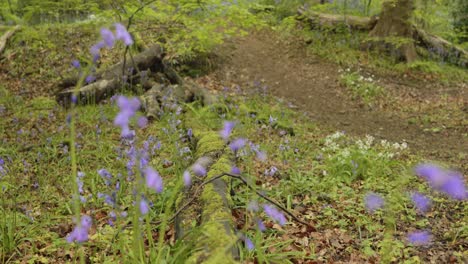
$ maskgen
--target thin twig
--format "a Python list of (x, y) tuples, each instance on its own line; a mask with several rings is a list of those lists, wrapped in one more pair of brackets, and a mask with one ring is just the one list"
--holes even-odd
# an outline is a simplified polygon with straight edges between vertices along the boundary
[[(309, 224), (303, 221), (297, 217), (291, 212), (283, 206), (255, 189), (255, 187), (251, 186), (243, 176), (227, 173), (222, 173), (222, 174), (215, 176), (208, 180), (201, 183), (197, 188), (192, 198), (176, 211), (173, 216), (169, 220), (169, 222), (173, 221), (176, 217), (190, 205), (196, 199), (199, 192), (203, 186), (214, 181), (215, 180), (220, 178), (224, 176), (228, 176), (235, 179), (239, 180), (252, 190), (258, 195), (265, 200), (273, 204), (279, 208), (297, 222), (308, 227), (315, 228)], [(159, 224), (162, 221), (158, 221), (153, 224)]]

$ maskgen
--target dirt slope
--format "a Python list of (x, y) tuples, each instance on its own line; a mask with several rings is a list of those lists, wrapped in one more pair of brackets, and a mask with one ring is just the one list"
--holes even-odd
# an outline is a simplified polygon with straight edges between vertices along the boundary
[[(424, 81), (418, 82), (395, 80), (394, 76), (382, 76), (379, 84), (398, 96), (401, 102), (408, 104), (417, 104), (423, 102), (430, 105), (443, 98), (454, 101), (459, 119), (456, 124), (436, 133), (427, 130), (437, 125), (444, 126), (443, 122), (436, 124), (432, 123), (428, 125), (409, 122), (408, 117), (420, 120), (425, 113), (420, 111), (402, 113), (397, 110), (378, 107), (371, 108), (365, 107), (357, 100), (352, 100), (345, 88), (339, 85), (340, 66), (327, 62), (315, 56), (307, 54), (305, 47), (299, 42), (287, 42), (278, 38), (274, 32), (257, 32), (240, 39), (235, 40), (224, 45), (220, 54), (224, 57), (222, 66), (217, 70), (216, 75), (221, 82), (230, 83), (236, 83), (244, 87), (251, 87), (253, 82), (260, 82), (266, 85), (271, 93), (299, 106), (301, 110), (306, 111), (312, 120), (332, 130), (339, 130), (355, 135), (362, 135), (369, 134), (379, 138), (399, 142), (406, 141), (413, 151), (420, 151), (429, 159), (451, 161), (462, 170), (466, 171), (468, 145), (467, 140), (468, 129), (466, 125), (467, 115), (467, 84), (461, 84), (457, 87), (444, 87), (438, 84), (431, 84)], [(442, 98), (440, 93), (447, 90), (451, 91)], [(453, 109), (446, 109), (449, 116)]]

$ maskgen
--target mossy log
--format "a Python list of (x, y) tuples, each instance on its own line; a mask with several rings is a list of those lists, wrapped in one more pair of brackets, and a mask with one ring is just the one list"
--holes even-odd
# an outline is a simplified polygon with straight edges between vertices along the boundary
[[(176, 239), (185, 239), (188, 235), (191, 240), (197, 241), (195, 247), (197, 249), (185, 263), (238, 263), (239, 253), (236, 244), (238, 240), (234, 230), (231, 212), (232, 201), (228, 189), (227, 179), (219, 178), (204, 186), (200, 196), (194, 204), (176, 217), (175, 221)], [(177, 204), (180, 206), (188, 199), (192, 199), (193, 191), (201, 181), (205, 181), (229, 171), (231, 167), (231, 162), (225, 143), (217, 132), (205, 132), (195, 129), (193, 134), (197, 140), (196, 147), (196, 155), (198, 159), (195, 163), (200, 163), (207, 168), (207, 176), (194, 182), (191, 189), (187, 191), (185, 196), (179, 199)], [(190, 232), (197, 225), (201, 232), (192, 233)]]

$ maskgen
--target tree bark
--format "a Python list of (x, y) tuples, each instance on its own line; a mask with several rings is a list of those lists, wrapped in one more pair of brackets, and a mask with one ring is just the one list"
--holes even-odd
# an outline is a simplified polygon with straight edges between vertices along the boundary
[(383, 3), (381, 16), (375, 26), (369, 34), (370, 40), (367, 44), (367, 48), (372, 48), (384, 51), (389, 52), (398, 59), (412, 62), (417, 59), (417, 55), (414, 42), (413, 41), (413, 28), (410, 21), (414, 8), (414, 0), (388, 0)]

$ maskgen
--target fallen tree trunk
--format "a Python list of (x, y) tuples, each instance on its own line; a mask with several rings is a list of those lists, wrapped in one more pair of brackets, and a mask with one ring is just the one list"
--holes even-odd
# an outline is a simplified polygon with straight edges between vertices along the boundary
[(97, 81), (78, 88), (76, 86), (80, 77), (78, 74), (65, 79), (59, 84), (60, 90), (55, 97), (62, 105), (67, 106), (70, 104), (70, 98), (73, 93), (77, 93), (80, 103), (88, 103), (92, 102), (96, 103), (107, 97), (112, 95), (119, 91), (126, 82), (134, 84), (139, 83), (143, 86), (145, 90), (153, 86), (147, 84), (153, 72), (157, 77), (158, 81), (162, 82), (166, 81), (170, 83), (182, 84), (182, 80), (174, 70), (163, 61), (164, 55), (162, 49), (158, 44), (153, 46), (131, 58), (127, 58), (126, 69), (123, 69), (124, 65), (123, 61), (116, 64), (107, 69), (100, 71), (93, 75)]
[(309, 11), (307, 11), (304, 7), (300, 7), (298, 10), (299, 17), (297, 18), (300, 20), (306, 20), (311, 27), (315, 29), (334, 29), (340, 26), (345, 26), (353, 30), (364, 31), (369, 31), (374, 27), (378, 20), (377, 17), (366, 18), (368, 17), (347, 16), (330, 14), (326, 14)]
[[(225, 143), (217, 132), (201, 130), (194, 128), (194, 137), (198, 140), (196, 143), (196, 156), (199, 157), (196, 162), (207, 169), (207, 175), (200, 178), (193, 177), (193, 184), (191, 188), (187, 190), (185, 195), (177, 200), (177, 208), (185, 208), (175, 219), (176, 239), (181, 240), (188, 239), (192, 241), (197, 241), (191, 255), (184, 263), (239, 263), (239, 252), (236, 245), (239, 238), (236, 232), (231, 211), (232, 205), (232, 200), (228, 188), (228, 180), (224, 178), (220, 178), (217, 176), (231, 169), (231, 155), (225, 152), (226, 147)], [(192, 202), (192, 207), (182, 207), (192, 200), (194, 195), (198, 195), (196, 204)], [(196, 192), (204, 180), (213, 180), (204, 186), (200, 193)], [(191, 232), (196, 225), (201, 232)]]
[(0, 53), (1, 55), (6, 46), (6, 44), (9, 38), (13, 36), (15, 32), (19, 30), (20, 28), (20, 26), (18, 25), (13, 28), (14, 29), (9, 30), (0, 37)]
[[(361, 31), (372, 31), (375, 27), (380, 18), (376, 16), (369, 18), (363, 17), (347, 16), (317, 13), (317, 12), (308, 11), (303, 7), (298, 8), (298, 20), (307, 22), (312, 29), (321, 29), (332, 30), (344, 25), (352, 30)], [(414, 25), (411, 25), (412, 31), (412, 35), (410, 36), (413, 40), (415, 45), (421, 47), (438, 56), (443, 60), (461, 67), (467, 67), (468, 63), (468, 52), (461, 48), (438, 36), (432, 35)], [(361, 46), (365, 49), (369, 49), (371, 45), (365, 43)], [(419, 55), (424, 56), (428, 54), (417, 50)], [(382, 41), (385, 41), (384, 37)]]

